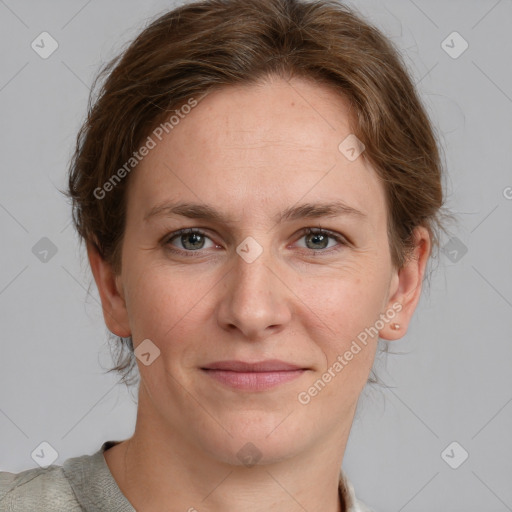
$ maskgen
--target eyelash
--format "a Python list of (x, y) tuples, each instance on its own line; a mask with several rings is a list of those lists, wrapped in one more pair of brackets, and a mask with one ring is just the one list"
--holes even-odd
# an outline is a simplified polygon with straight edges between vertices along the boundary
[[(320, 227), (316, 228), (307, 228), (301, 229), (299, 239), (308, 235), (325, 235), (337, 241), (342, 247), (316, 250), (306, 248), (305, 250), (311, 253), (331, 253), (331, 251), (338, 251), (349, 244), (348, 243), (347, 239), (338, 233), (327, 230)], [(200, 253), (202, 249), (194, 250), (196, 251), (178, 249), (170, 245), (173, 240), (184, 234), (198, 234), (207, 238), (211, 239), (207, 234), (199, 229), (193, 228), (184, 228), (170, 234), (169, 236), (164, 239), (163, 244), (168, 250), (174, 253), (188, 257), (197, 257), (194, 253)]]

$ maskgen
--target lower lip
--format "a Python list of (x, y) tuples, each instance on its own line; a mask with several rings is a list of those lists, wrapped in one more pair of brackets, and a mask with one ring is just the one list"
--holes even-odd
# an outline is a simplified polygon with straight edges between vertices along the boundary
[(239, 372), (223, 370), (202, 370), (207, 374), (214, 379), (224, 384), (236, 389), (252, 391), (259, 391), (266, 390), (295, 379), (301, 376), (306, 370), (300, 369), (301, 370), (262, 372)]

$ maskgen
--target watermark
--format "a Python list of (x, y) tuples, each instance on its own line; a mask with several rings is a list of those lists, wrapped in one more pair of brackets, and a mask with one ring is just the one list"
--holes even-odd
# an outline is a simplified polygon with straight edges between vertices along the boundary
[(441, 248), (441, 251), (454, 263), (458, 262), (468, 251), (467, 246), (458, 238), (454, 236)]
[(469, 458), (469, 454), (462, 445), (456, 441), (452, 441), (441, 453), (441, 458), (453, 469), (457, 469)]
[(53, 464), (59, 455), (56, 449), (47, 441), (42, 441), (31, 453), (31, 457), (40, 467), (45, 468)]
[(57, 247), (51, 240), (46, 237), (42, 237), (32, 248), (32, 252), (42, 263), (46, 263), (52, 259), (58, 251)]
[(184, 118), (198, 103), (194, 98), (190, 98), (187, 103), (183, 105), (166, 121), (157, 126), (147, 138), (144, 144), (138, 150), (133, 152), (131, 157), (104, 183), (102, 187), (98, 187), (94, 190), (93, 194), (96, 199), (101, 200), (106, 196), (106, 193), (111, 191), (131, 172), (144, 157), (148, 155), (150, 151), (156, 147), (157, 143), (156, 139), (161, 142), (164, 134), (168, 134), (175, 127), (179, 124), (180, 120)]
[(59, 46), (58, 42), (54, 39), (52, 35), (45, 31), (37, 36), (31, 43), (31, 48), (43, 59), (47, 59), (57, 50)]
[(348, 160), (352, 162), (356, 160), (365, 150), (365, 146), (363, 142), (354, 134), (350, 134), (339, 144), (338, 149)]
[(318, 395), (332, 379), (336, 377), (362, 349), (360, 343), (366, 347), (369, 335), (373, 339), (385, 325), (390, 322), (403, 307), (401, 303), (394, 303), (385, 313), (381, 313), (378, 320), (370, 327), (365, 329), (357, 335), (357, 340), (353, 340), (349, 349), (345, 351), (343, 355), (338, 355), (335, 362), (317, 379), (313, 385), (309, 387), (307, 391), (303, 391), (298, 394), (298, 400), (302, 405), (306, 405), (310, 402), (312, 398)]
[(160, 349), (149, 339), (145, 339), (135, 348), (134, 353), (137, 358), (146, 366), (148, 366), (154, 362), (160, 355)]
[(263, 252), (263, 248), (254, 238), (250, 236), (246, 238), (237, 246), (236, 251), (247, 263), (251, 263), (255, 261)]
[(457, 59), (468, 49), (469, 45), (467, 41), (463, 38), (461, 34), (456, 31), (452, 31), (441, 43), (441, 48), (453, 59)]
[(252, 442), (247, 442), (237, 453), (237, 457), (243, 464), (245, 466), (249, 468), (257, 464), (257, 462), (262, 458), (262, 453)]

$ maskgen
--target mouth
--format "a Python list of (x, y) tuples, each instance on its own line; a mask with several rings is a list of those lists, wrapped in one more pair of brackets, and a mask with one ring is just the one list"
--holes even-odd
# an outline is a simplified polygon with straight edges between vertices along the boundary
[(269, 360), (253, 363), (232, 360), (213, 363), (201, 368), (204, 373), (218, 382), (231, 388), (248, 391), (263, 391), (285, 383), (295, 379), (299, 377), (308, 370), (308, 368), (278, 360)]

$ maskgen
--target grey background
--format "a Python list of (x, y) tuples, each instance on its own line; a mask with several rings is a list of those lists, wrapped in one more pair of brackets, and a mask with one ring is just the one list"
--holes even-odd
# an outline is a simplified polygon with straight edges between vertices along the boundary
[[(430, 289), (426, 289), (406, 337), (390, 346), (395, 352), (377, 372), (390, 389), (371, 387), (363, 393), (343, 464), (361, 499), (380, 511), (512, 511), (512, 284), (511, 259), (512, 235), (512, 106), (512, 0), (448, 1), (405, 0), (381, 1), (356, 1), (359, 10), (382, 29), (401, 49), (441, 137), (448, 171), (449, 208), (459, 216), (459, 223), (440, 258)], [(1, 352), (0, 363), (0, 469), (16, 472), (37, 466), (30, 454), (44, 440), (58, 451), (57, 465), (69, 457), (95, 452), (106, 439), (127, 439), (133, 432), (136, 407), (131, 395), (115, 376), (102, 374), (111, 362), (96, 286), (86, 295), (92, 277), (70, 223), (70, 207), (56, 188), (65, 188), (68, 163), (79, 126), (85, 114), (89, 88), (100, 64), (114, 55), (143, 28), (146, 21), (176, 4), (163, 1), (0, 1), (0, 125), (0, 226), (1, 230), (0, 277)], [(31, 42), (45, 30), (60, 44), (56, 52), (44, 61), (31, 47)], [(451, 469), (440, 454), (455, 440), (470, 454), (458, 469)], [(440, 43), (456, 30), (470, 45), (456, 60), (447, 54)], [(44, 263), (32, 251), (43, 236), (51, 240), (57, 252)], [(455, 462), (461, 453), (459, 448), (449, 454)]]

